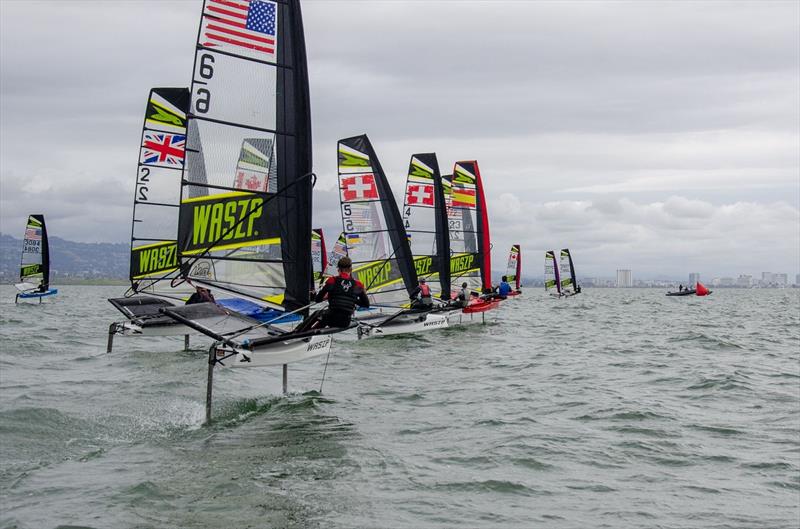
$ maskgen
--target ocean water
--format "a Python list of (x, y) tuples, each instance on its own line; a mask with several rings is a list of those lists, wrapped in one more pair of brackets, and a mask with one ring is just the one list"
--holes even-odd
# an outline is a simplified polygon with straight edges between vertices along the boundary
[(105, 352), (108, 325), (118, 314), (104, 299), (121, 294), (121, 287), (64, 287), (57, 298), (43, 305), (13, 305), (13, 289), (0, 287), (0, 528), (186, 528), (458, 528), (599, 527), (622, 528), (797, 528), (800, 524), (800, 290), (721, 290), (706, 298), (667, 298), (658, 290), (587, 289), (575, 299), (554, 300), (533, 289), (498, 309), (496, 323), (377, 340), (336, 339), (323, 384), (325, 357), (289, 366), (290, 396), (281, 397), (281, 369), (216, 370), (214, 423), (203, 426), (207, 340), (196, 336), (187, 352), (180, 338), (118, 338), (111, 354)]

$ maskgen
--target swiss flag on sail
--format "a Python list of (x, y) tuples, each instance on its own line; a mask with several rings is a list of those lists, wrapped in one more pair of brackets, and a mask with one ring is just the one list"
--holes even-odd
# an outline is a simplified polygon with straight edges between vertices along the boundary
[(365, 174), (344, 178), (342, 179), (341, 184), (342, 200), (345, 201), (375, 199), (379, 198), (378, 192), (373, 174)]
[(409, 184), (407, 188), (407, 205), (425, 205), (434, 206), (434, 196), (433, 185), (419, 184)]

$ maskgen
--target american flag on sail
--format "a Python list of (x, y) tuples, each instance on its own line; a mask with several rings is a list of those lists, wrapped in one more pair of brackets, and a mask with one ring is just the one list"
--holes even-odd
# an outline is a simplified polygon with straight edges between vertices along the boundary
[(183, 135), (149, 131), (145, 131), (142, 146), (140, 160), (142, 164), (166, 167), (174, 167), (178, 168), (182, 167), (185, 153), (185, 136)]
[(241, 53), (245, 50), (251, 51), (247, 55), (266, 60), (275, 60), (277, 36), (277, 3), (265, 0), (206, 0), (200, 44), (204, 46), (234, 53)]
[(25, 233), (25, 239), (30, 240), (42, 240), (42, 234), (41, 229), (27, 227)]

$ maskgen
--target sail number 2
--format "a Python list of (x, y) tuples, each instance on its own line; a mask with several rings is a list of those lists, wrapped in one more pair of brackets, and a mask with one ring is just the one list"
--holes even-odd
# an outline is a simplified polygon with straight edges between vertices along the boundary
[[(200, 87), (195, 90), (194, 107), (197, 113), (205, 114), (209, 111), (211, 100), (211, 92), (205, 87)], [(209, 54), (204, 54), (200, 56), (198, 73), (201, 78), (207, 80), (212, 80), (214, 73), (214, 57)], [(196, 84), (206, 84), (202, 81), (195, 80)]]

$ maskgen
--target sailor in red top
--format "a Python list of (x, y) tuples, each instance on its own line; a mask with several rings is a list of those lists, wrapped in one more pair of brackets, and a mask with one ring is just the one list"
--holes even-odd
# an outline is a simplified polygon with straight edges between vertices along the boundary
[(328, 308), (309, 317), (310, 322), (300, 325), (305, 329), (319, 327), (340, 327), (345, 328), (349, 327), (356, 305), (361, 307), (368, 308), (370, 304), (363, 285), (360, 281), (351, 278), (352, 264), (350, 258), (345, 256), (340, 259), (337, 266), (339, 271), (337, 276), (329, 277), (314, 298), (317, 303), (327, 298)]
[(431, 308), (433, 304), (430, 287), (426, 283), (426, 278), (419, 278), (419, 284), (410, 294), (410, 298), (412, 301), (412, 305), (416, 308)]

